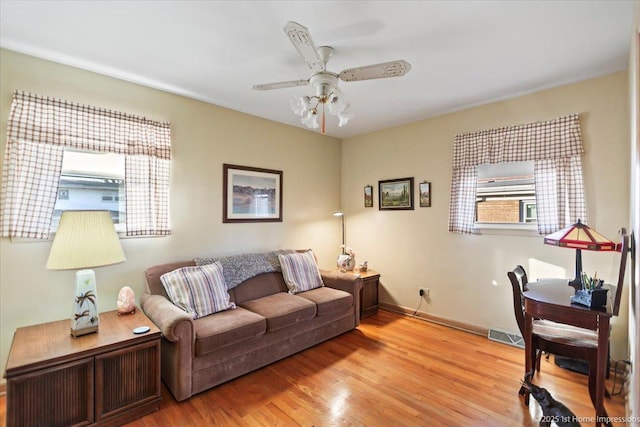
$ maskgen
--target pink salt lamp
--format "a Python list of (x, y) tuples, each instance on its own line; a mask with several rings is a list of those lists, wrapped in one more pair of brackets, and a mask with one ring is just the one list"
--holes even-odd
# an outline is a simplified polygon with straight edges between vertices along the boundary
[(117, 309), (119, 315), (134, 313), (136, 309), (135, 302), (135, 294), (133, 290), (128, 286), (124, 286), (120, 291), (118, 295), (117, 302)]

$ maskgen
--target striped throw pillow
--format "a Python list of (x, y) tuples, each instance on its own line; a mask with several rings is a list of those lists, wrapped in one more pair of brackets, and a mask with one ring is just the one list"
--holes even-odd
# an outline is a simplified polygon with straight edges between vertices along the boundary
[(162, 275), (160, 279), (171, 301), (196, 319), (211, 314), (229, 309), (235, 309), (236, 305), (230, 301), (221, 266), (219, 262), (201, 266), (183, 267)]
[(295, 253), (284, 255), (279, 255), (279, 259), (281, 266), (284, 280), (291, 294), (302, 292), (324, 286), (313, 253), (310, 249), (309, 251), (300, 253)]

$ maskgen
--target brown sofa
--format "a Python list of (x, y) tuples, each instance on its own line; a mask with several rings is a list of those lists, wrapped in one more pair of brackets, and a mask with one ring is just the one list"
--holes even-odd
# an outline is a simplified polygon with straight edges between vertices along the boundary
[(359, 323), (359, 294), (363, 280), (356, 275), (320, 270), (324, 286), (294, 295), (289, 294), (281, 272), (267, 272), (248, 279), (229, 290), (230, 300), (238, 305), (236, 309), (219, 312), (195, 320), (169, 300), (160, 279), (163, 274), (181, 267), (196, 265), (194, 260), (154, 266), (145, 271), (146, 279), (146, 291), (141, 297), (141, 307), (146, 314), (162, 332), (161, 363), (162, 379), (175, 398), (180, 401), (205, 390), (276, 361), (355, 328)]

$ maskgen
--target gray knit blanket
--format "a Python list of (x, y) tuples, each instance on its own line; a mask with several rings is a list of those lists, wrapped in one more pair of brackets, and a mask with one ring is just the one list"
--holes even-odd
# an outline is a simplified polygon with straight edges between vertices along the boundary
[(203, 257), (195, 258), (194, 261), (198, 266), (209, 264), (219, 261), (222, 266), (227, 289), (231, 289), (248, 279), (264, 273), (273, 272), (280, 272), (281, 268), (278, 255), (294, 253), (294, 250), (278, 250), (261, 253), (255, 253), (235, 255), (223, 257)]

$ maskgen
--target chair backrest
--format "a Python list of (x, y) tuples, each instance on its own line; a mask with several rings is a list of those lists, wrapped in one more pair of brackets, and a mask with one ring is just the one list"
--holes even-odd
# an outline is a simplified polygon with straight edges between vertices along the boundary
[(528, 291), (527, 285), (528, 281), (526, 272), (522, 266), (518, 265), (513, 270), (508, 272), (507, 275), (510, 280), (512, 287), (514, 312), (518, 326), (523, 337), (524, 335), (524, 302), (523, 291)]
[(626, 266), (629, 249), (630, 241), (629, 236), (625, 228), (622, 228), (621, 231), (622, 239), (620, 251), (621, 251), (621, 261), (620, 265), (618, 281), (614, 298), (612, 310), (612, 314), (616, 316), (618, 315), (625, 275)]

